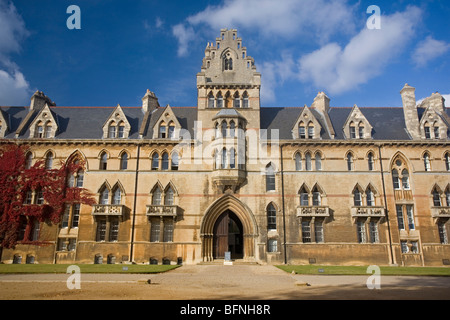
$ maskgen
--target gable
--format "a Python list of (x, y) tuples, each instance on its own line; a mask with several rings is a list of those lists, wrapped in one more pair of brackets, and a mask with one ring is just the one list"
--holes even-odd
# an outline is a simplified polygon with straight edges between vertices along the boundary
[(103, 126), (103, 138), (128, 138), (130, 134), (131, 126), (129, 122), (120, 105), (117, 106), (107, 119)]
[(321, 138), (321, 131), (322, 127), (317, 119), (311, 111), (307, 106), (305, 106), (298, 117), (292, 129), (292, 135), (293, 139), (317, 139)]
[(357, 105), (354, 105), (343, 127), (344, 134), (347, 139), (368, 139), (372, 138), (372, 131), (373, 127), (372, 126)]
[(178, 139), (180, 136), (180, 131), (182, 128), (177, 118), (170, 105), (167, 105), (162, 111), (159, 116), (153, 124), (152, 135), (152, 139), (167, 139), (165, 138), (174, 139)]
[(37, 115), (31, 123), (29, 127), (30, 134), (29, 137), (32, 138), (55, 138), (56, 134), (58, 131), (58, 124), (54, 115), (47, 104), (46, 104), (43, 109), (39, 111)]

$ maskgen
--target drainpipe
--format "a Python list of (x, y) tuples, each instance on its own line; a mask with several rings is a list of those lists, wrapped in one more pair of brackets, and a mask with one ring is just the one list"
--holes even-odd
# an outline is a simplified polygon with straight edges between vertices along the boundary
[(135, 180), (135, 188), (133, 204), (133, 214), (132, 221), (131, 238), (130, 251), (129, 262), (133, 262), (134, 239), (135, 227), (135, 223), (136, 211), (137, 201), (138, 173), (139, 169), (140, 151), (140, 146), (141, 148), (140, 142), (137, 147), (137, 157), (136, 161)]
[(382, 158), (381, 149), (381, 145), (378, 145), (379, 153), (380, 170), (381, 174), (382, 183), (384, 199), (385, 213), (387, 222), (388, 232), (389, 237), (388, 237), (390, 249), (390, 252), (391, 264), (394, 264), (393, 250), (392, 243), (391, 232), (390, 225), (390, 221), (388, 213), (387, 202), (386, 192), (384, 176), (383, 169)]
[(283, 226), (284, 248), (284, 264), (287, 264), (287, 253), (286, 236), (286, 232), (285, 213), (285, 204), (284, 185), (283, 165), (283, 151), (282, 153), (283, 144), (280, 144), (280, 158), (281, 164), (280, 168), (281, 174), (281, 181), (282, 201), (282, 206)]

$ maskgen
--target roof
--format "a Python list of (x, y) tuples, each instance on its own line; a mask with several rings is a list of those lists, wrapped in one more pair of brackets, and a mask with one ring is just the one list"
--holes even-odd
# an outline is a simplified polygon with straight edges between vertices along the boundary
[[(50, 108), (57, 122), (59, 129), (55, 139), (102, 139), (103, 133), (103, 125), (116, 107), (66, 107), (52, 106)], [(373, 127), (372, 136), (373, 140), (411, 140), (405, 128), (404, 113), (402, 108), (358, 107)], [(263, 107), (260, 111), (260, 125), (262, 130), (267, 130), (270, 139), (270, 131), (274, 129), (279, 130), (279, 139), (292, 139), (292, 131), (296, 122), (304, 107), (289, 107), (285, 108), (271, 107)], [(16, 131), (22, 122), (29, 114), (29, 107), (0, 107), (8, 124), (9, 130), (5, 138), (14, 139)], [(328, 114), (335, 133), (334, 139), (340, 140), (345, 139), (342, 127), (353, 108), (347, 107), (331, 107)], [(131, 126), (129, 139), (139, 139), (139, 131), (146, 117), (141, 107), (121, 107)], [(192, 138), (194, 135), (194, 124), (197, 118), (197, 107), (171, 107), (182, 128), (189, 131)], [(143, 132), (143, 139), (152, 139), (152, 129), (163, 112), (165, 108), (161, 107), (149, 114), (147, 128)], [(321, 135), (322, 140), (328, 140), (332, 139), (325, 117), (320, 111), (314, 108), (310, 108), (311, 113), (315, 116), (322, 128)], [(217, 114), (235, 116), (240, 114), (235, 109), (222, 109)], [(18, 138), (25, 139), (29, 137), (29, 128), (25, 127)], [(35, 111), (29, 118), (28, 127), (39, 112)], [(418, 107), (419, 118), (423, 111)], [(447, 107), (446, 112), (450, 116), (450, 111)]]

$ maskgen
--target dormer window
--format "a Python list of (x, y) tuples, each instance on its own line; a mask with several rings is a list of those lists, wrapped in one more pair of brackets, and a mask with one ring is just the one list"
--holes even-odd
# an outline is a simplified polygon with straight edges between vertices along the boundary
[(52, 124), (49, 122), (47, 122), (45, 129), (45, 138), (51, 138), (52, 130)]
[(312, 123), (309, 123), (308, 126), (308, 139), (313, 139), (314, 137), (314, 127)]
[(166, 138), (166, 126), (165, 122), (161, 122), (159, 128), (159, 136), (157, 137), (162, 138), (164, 138), (162, 139)]
[(35, 138), (43, 138), (44, 136), (44, 126), (42, 122), (43, 121), (39, 121), (37, 125), (36, 130)]
[(427, 124), (425, 127), (424, 125), (425, 139), (431, 139), (431, 135), (430, 128)]
[(439, 127), (435, 126), (433, 127), (434, 131), (434, 138), (436, 139), (440, 139), (439, 131)]
[(299, 139), (305, 139), (306, 137), (306, 130), (304, 125), (303, 124), (302, 122), (299, 127)]
[(118, 138), (124, 138), (125, 136), (125, 126), (123, 122), (124, 121), (120, 122), (118, 129)]
[(116, 136), (116, 124), (113, 120), (109, 125), (108, 132), (108, 138), (115, 138)]
[(350, 139), (356, 139), (356, 128), (353, 123), (351, 124), (350, 125)]
[(364, 127), (361, 122), (358, 128), (359, 139), (364, 139)]

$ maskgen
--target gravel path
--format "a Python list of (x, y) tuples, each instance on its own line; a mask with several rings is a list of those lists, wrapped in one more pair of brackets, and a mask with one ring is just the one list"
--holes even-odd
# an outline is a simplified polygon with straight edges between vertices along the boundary
[(48, 274), (0, 275), (0, 300), (20, 300), (24, 299), (39, 300), (211, 300), (291, 300), (337, 299), (354, 300), (431, 299), (450, 300), (450, 277), (441, 277), (381, 276), (381, 289), (368, 290), (366, 283), (370, 275), (364, 276), (297, 275), (287, 273), (273, 266), (247, 265), (197, 265), (195, 266), (183, 266), (167, 273), (145, 275), (141, 274), (80, 274), (81, 289), (69, 290), (66, 283), (69, 275), (61, 274)]

